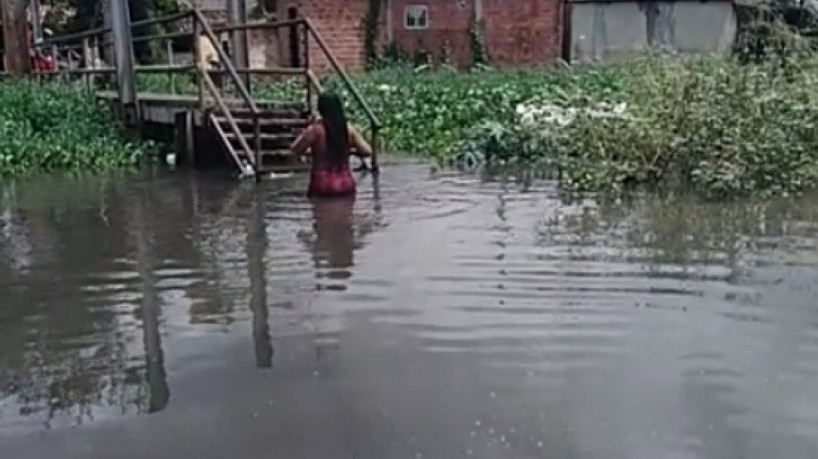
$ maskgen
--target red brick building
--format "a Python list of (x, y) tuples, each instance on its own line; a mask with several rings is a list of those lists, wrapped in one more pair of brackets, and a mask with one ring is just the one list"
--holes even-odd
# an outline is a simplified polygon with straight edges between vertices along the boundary
[[(440, 62), (446, 48), (450, 49), (450, 56), (456, 65), (467, 66), (472, 60), (470, 27), (473, 18), (478, 18), (487, 52), (492, 64), (527, 65), (553, 62), (561, 57), (562, 13), (562, 0), (381, 0), (380, 10), (378, 50), (391, 41), (410, 55), (421, 48), (429, 53), (435, 62)], [(361, 70), (365, 65), (364, 21), (372, 0), (277, 0), (277, 17), (284, 18), (296, 13), (311, 18), (343, 64), (350, 70)], [(312, 52), (311, 56), (320, 57), (320, 52)], [(323, 63), (320, 58), (313, 65)]]

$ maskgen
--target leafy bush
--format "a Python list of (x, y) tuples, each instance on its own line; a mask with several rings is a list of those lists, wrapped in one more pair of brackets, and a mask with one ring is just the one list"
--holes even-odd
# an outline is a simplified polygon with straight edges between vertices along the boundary
[[(615, 94), (589, 91), (574, 85), (562, 91), (558, 97), (538, 96), (522, 107), (517, 123), (476, 128), (458, 147), (459, 151), (480, 151), (487, 162), (532, 161), (560, 170), (563, 185), (571, 189), (590, 190), (621, 187), (630, 183), (659, 183), (692, 188), (714, 195), (753, 193), (787, 193), (818, 185), (818, 96), (811, 89), (818, 80), (818, 61), (804, 58), (782, 65), (777, 60), (749, 66), (725, 58), (648, 56), (615, 66), (624, 83)], [(548, 119), (525, 123), (522, 118), (530, 107), (555, 105), (576, 110), (571, 120), (563, 123)], [(588, 113), (601, 102), (628, 106), (625, 116), (595, 116)]]
[(134, 165), (149, 145), (145, 144), (137, 145), (128, 142), (124, 136), (115, 116), (109, 108), (89, 94), (78, 92), (69, 87), (54, 85), (41, 85), (29, 82), (2, 82), (0, 86), (0, 175), (17, 175), (56, 170), (79, 171), (97, 171)]

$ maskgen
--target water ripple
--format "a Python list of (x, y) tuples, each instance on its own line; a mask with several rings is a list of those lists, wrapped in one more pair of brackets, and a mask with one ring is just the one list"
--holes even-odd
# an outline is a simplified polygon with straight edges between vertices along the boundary
[[(188, 176), (109, 184), (70, 212), (73, 227), (60, 224), (52, 215), (67, 213), (45, 201), (31, 207), (17, 204), (4, 207), (0, 229), (0, 434), (99, 423), (166, 410), (169, 418), (208, 407), (235, 424), (247, 410), (275, 417), (257, 407), (280, 403), (277, 428), (264, 429), (272, 438), (303, 417), (308, 426), (339, 417), (354, 430), (392, 423), (391, 431), (368, 430), (357, 437), (385, 438), (368, 457), (402, 457), (428, 445), (436, 457), (454, 457), (469, 450), (484, 457), (536, 457), (547, 448), (557, 457), (805, 458), (818, 449), (818, 385), (818, 313), (814, 283), (818, 270), (818, 208), (812, 201), (705, 203), (682, 198), (636, 197), (626, 202), (564, 196), (550, 181), (487, 180), (417, 165), (394, 165), (378, 177), (362, 176), (355, 204), (328, 206), (309, 202), (291, 185), (271, 182), (247, 186)], [(776, 454), (752, 450), (743, 445), (775, 445)], [(385, 444), (401, 446), (398, 456)]]

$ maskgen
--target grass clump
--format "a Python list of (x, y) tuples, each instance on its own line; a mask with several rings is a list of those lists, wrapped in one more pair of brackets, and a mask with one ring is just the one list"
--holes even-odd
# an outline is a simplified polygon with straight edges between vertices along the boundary
[(0, 82), (0, 176), (15, 176), (54, 171), (81, 172), (95, 172), (134, 166), (151, 145), (131, 143), (127, 140), (115, 114), (104, 103), (97, 100), (93, 95), (77, 91), (71, 87), (54, 84), (40, 84), (23, 81)]

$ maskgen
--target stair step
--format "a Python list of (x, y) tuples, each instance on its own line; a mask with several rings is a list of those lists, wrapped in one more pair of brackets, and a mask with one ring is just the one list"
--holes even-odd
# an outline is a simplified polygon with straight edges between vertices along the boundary
[[(303, 108), (281, 107), (266, 107), (264, 108), (260, 108), (258, 114), (260, 117), (281, 118), (298, 118), (305, 119), (310, 115), (308, 110)], [(230, 110), (231, 114), (235, 117), (251, 117), (255, 114), (250, 109), (240, 108), (235, 108)]]
[(301, 172), (308, 171), (311, 166), (307, 163), (293, 163), (289, 164), (264, 165), (258, 169), (258, 172), (262, 174), (274, 173), (287, 172)]
[[(273, 126), (277, 126), (293, 128), (303, 128), (309, 125), (309, 120), (301, 118), (269, 118), (259, 117), (259, 125), (264, 127)], [(247, 126), (254, 127), (254, 120), (250, 117), (238, 117), (234, 116), (234, 120), (239, 127)], [(223, 116), (216, 116), (215, 120), (221, 124), (228, 124), (227, 118)]]
[[(260, 155), (264, 158), (295, 158), (295, 156), (291, 150), (282, 148), (280, 149), (264, 149), (260, 151)], [(237, 151), (237, 153), (241, 158), (246, 156), (243, 151)]]
[[(287, 141), (291, 142), (295, 140), (297, 136), (292, 133), (280, 133), (276, 134), (266, 133), (260, 133), (259, 136), (261, 141)], [(246, 133), (243, 136), (248, 143), (252, 143), (255, 139), (255, 135), (251, 133)], [(237, 140), (237, 135), (231, 132), (225, 133), (225, 137), (231, 140)]]
[(259, 109), (263, 110), (272, 108), (273, 109), (283, 108), (286, 109), (292, 109), (303, 110), (306, 106), (304, 102), (283, 101), (277, 100), (256, 100), (256, 105)]

